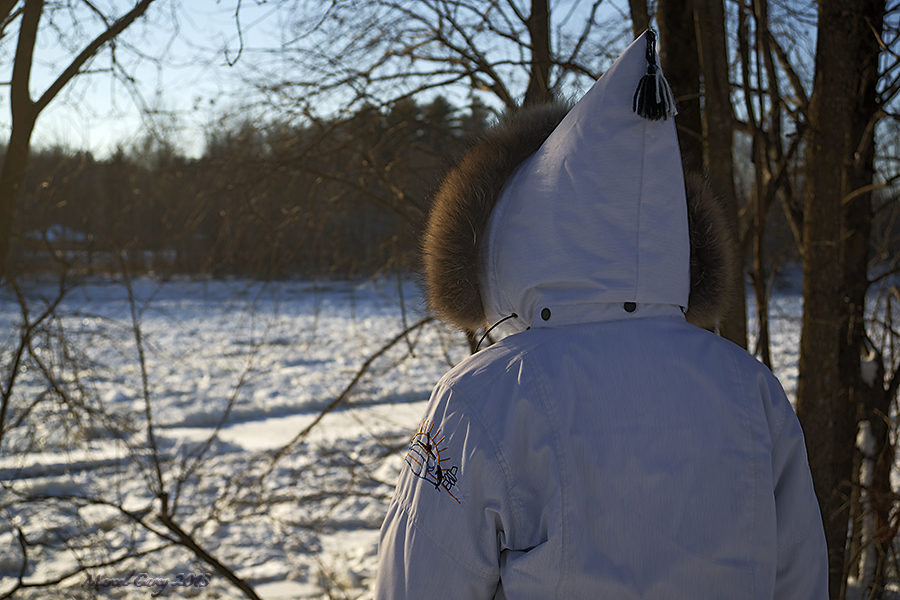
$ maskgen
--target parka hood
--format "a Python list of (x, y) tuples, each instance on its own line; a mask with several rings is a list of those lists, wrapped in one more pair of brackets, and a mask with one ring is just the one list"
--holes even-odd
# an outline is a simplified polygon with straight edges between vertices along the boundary
[(684, 176), (673, 118), (654, 120), (635, 114), (636, 94), (648, 67), (652, 46), (645, 37), (637, 39), (574, 107), (560, 103), (518, 109), (473, 143), (468, 152), (446, 173), (435, 195), (423, 243), (427, 297), (431, 310), (453, 325), (472, 331), (516, 314), (503, 325), (511, 331), (600, 320), (640, 307), (647, 315), (685, 311), (689, 321), (701, 326), (713, 326), (727, 305), (734, 252), (721, 205), (698, 175)]

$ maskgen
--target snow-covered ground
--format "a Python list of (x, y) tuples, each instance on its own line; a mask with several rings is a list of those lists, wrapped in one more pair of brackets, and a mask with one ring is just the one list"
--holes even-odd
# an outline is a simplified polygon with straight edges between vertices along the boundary
[[(173, 520), (193, 541), (251, 585), (262, 598), (365, 598), (375, 570), (377, 532), (402, 462), (398, 452), (418, 424), (432, 386), (447, 369), (467, 355), (465, 338), (432, 322), (416, 328), (372, 361), (346, 401), (318, 422), (303, 439), (296, 439), (334, 399), (342, 395), (369, 359), (404, 330), (424, 318), (419, 294), (413, 282), (288, 282), (137, 280), (131, 285), (95, 279), (69, 290), (21, 362), (7, 423), (15, 423), (0, 447), (0, 597), (16, 583), (23, 561), (19, 531), (27, 542), (26, 583), (49, 580), (76, 571), (78, 564), (113, 564), (68, 577), (51, 588), (60, 596), (143, 598), (159, 588), (135, 587), (138, 574), (173, 580), (178, 573), (213, 573), (206, 588), (169, 586), (161, 595), (240, 599), (244, 594), (205, 564), (158, 517), (162, 484)], [(790, 282), (774, 292), (771, 329), (774, 370), (791, 396), (795, 391), (801, 291)], [(0, 298), (0, 361), (3, 383), (17, 347), (21, 310), (10, 292)], [(24, 290), (33, 320), (53, 299), (56, 287), (46, 282)], [(83, 584), (90, 580), (131, 577), (128, 586), (100, 588)], [(19, 592), (24, 597), (49, 597), (47, 588)], [(140, 557), (114, 563), (119, 556), (137, 553)]]
[[(372, 362), (346, 401), (273, 462), (273, 455), (313, 422), (324, 407), (342, 394), (369, 358), (423, 316), (416, 285), (393, 281), (342, 283), (215, 281), (155, 281), (141, 278), (129, 289), (120, 283), (97, 280), (74, 287), (57, 307), (58, 320), (48, 322), (19, 369), (10, 415), (14, 422), (33, 399), (43, 399), (3, 441), (0, 469), (3, 518), (0, 524), (0, 596), (14, 584), (23, 562), (17, 534), (9, 523), (18, 524), (29, 543), (25, 581), (47, 580), (75, 570), (79, 560), (89, 564), (105, 563), (130, 549), (143, 551), (168, 543), (158, 532), (174, 537), (154, 515), (159, 511), (158, 478), (148, 438), (148, 407), (163, 480), (175, 521), (212, 555), (247, 581), (265, 598), (320, 597), (329, 587), (336, 597), (360, 595), (374, 573), (376, 534), (401, 463), (396, 453), (418, 423), (431, 388), (443, 372), (466, 355), (465, 338), (431, 323), (416, 329)], [(212, 571), (187, 548), (177, 544), (135, 560), (89, 571), (93, 578), (124, 578), (133, 568), (157, 578)], [(9, 365), (17, 345), (21, 310), (12, 295), (0, 299), (0, 365)], [(57, 288), (47, 283), (25, 290), (33, 318), (52, 302)], [(243, 597), (234, 586), (214, 572), (206, 591), (207, 597)], [(58, 589), (91, 597), (95, 592), (80, 574), (60, 582)], [(145, 598), (147, 590), (138, 588), (133, 585), (101, 592)], [(48, 390), (46, 369), (63, 391)], [(47, 496), (63, 496), (64, 501), (33, 502)], [(144, 369), (135, 335), (139, 330)]]

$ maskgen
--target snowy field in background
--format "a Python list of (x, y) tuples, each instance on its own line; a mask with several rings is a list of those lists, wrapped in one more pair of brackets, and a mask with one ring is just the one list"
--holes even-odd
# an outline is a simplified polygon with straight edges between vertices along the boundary
[[(148, 390), (160, 456), (170, 469), (163, 475), (172, 487), (186, 461), (197, 455), (222, 421), (203, 462), (182, 487), (176, 517), (215, 556), (248, 582), (265, 599), (366, 597), (375, 571), (377, 532), (402, 461), (398, 453), (418, 424), (431, 388), (445, 371), (468, 354), (464, 337), (434, 324), (421, 326), (374, 361), (345, 404), (322, 420), (275, 465), (260, 492), (242, 488), (241, 474), (258, 472), (348, 386), (367, 359), (406, 328), (424, 317), (416, 285), (394, 281), (324, 283), (173, 280), (163, 284), (142, 278), (133, 283), (133, 304), (142, 336)], [(95, 437), (74, 439), (65, 425), (65, 411), (38, 419), (33, 429), (15, 428), (2, 443), (0, 480), (13, 487), (0, 494), (51, 494), (113, 499), (134, 514), (151, 516), (159, 509), (142, 470), (148, 463), (133, 449), (146, 447), (146, 405), (128, 291), (122, 284), (93, 280), (70, 291), (59, 308), (69, 356), (75, 366), (60, 377), (79, 383), (87, 402), (134, 425), (130, 433), (112, 434), (98, 426)], [(18, 521), (29, 540), (98, 538), (111, 548), (152, 548), (153, 536), (131, 531), (114, 508), (89, 502), (76, 511), (38, 518), (24, 509)], [(791, 398), (795, 391), (800, 308), (800, 284), (788, 279), (777, 286), (772, 299), (771, 341), (774, 370)], [(132, 567), (160, 578), (183, 572), (211, 572), (184, 546), (170, 546), (140, 560), (91, 573), (95, 577), (124, 577)], [(22, 563), (17, 538), (6, 515), (0, 521), (0, 596), (13, 585)], [(47, 579), (72, 570), (77, 563), (69, 551), (30, 553), (26, 581)], [(0, 364), (6, 366), (17, 339), (18, 306), (12, 297), (0, 297)], [(57, 586), (68, 597), (146, 598), (152, 590), (131, 587), (94, 590), (81, 588), (83, 573)], [(207, 589), (166, 589), (161, 596), (245, 597), (215, 572)], [(46, 388), (35, 368), (20, 373), (12, 405), (21, 406)], [(36, 285), (26, 291), (35, 312), (54, 292), (53, 286)], [(49, 336), (44, 351), (36, 341), (38, 357), (60, 352), (60, 342)]]

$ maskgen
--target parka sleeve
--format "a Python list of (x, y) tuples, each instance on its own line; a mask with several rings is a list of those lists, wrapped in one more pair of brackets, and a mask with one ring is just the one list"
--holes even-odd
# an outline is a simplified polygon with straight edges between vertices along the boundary
[(440, 383), (434, 392), (424, 419), (410, 440), (394, 497), (381, 530), (379, 545), (379, 563), (374, 596), (379, 600), (393, 600), (430, 598), (478, 600), (493, 598), (500, 578), (499, 556), (511, 518), (505, 476), (496, 456), (494, 444), (461, 395)]
[(774, 599), (779, 600), (828, 600), (828, 560), (823, 525), (809, 467), (806, 447), (800, 424), (779, 383), (772, 377), (769, 387), (773, 402), (779, 410), (781, 423), (773, 438), (772, 460), (777, 528), (777, 565)]

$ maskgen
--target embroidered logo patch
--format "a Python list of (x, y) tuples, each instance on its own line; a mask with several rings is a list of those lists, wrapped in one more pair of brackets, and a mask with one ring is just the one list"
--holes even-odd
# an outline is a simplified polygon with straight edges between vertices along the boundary
[(446, 436), (441, 436), (439, 427), (435, 428), (435, 423), (426, 420), (422, 423), (410, 442), (406, 456), (406, 461), (414, 475), (434, 485), (435, 490), (443, 490), (460, 504), (459, 499), (453, 494), (452, 489), (457, 485), (458, 466), (451, 466), (447, 446), (440, 447)]

